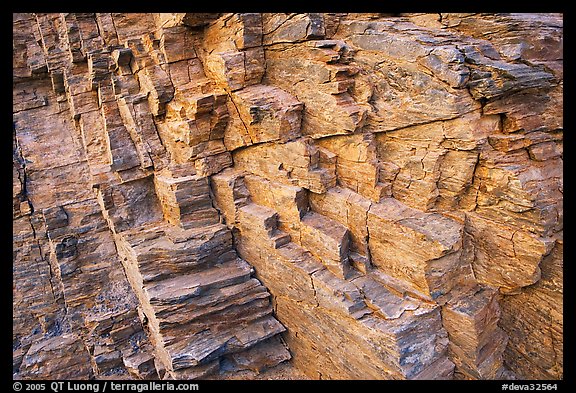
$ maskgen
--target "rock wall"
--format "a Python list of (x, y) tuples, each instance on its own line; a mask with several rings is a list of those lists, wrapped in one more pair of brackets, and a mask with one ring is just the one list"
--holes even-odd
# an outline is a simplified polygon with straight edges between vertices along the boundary
[(563, 263), (563, 15), (539, 14), (87, 14), (70, 14), (13, 14), (13, 373), (15, 378), (121, 378), (154, 379), (233, 378), (243, 372), (257, 379), (284, 363), (311, 379), (561, 379), (563, 375), (562, 267)]

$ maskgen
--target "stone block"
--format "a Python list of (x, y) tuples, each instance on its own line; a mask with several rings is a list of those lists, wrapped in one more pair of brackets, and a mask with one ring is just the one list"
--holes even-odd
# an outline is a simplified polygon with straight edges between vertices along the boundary
[(333, 274), (342, 279), (346, 279), (350, 272), (350, 266), (348, 258), (349, 244), (349, 232), (346, 227), (317, 213), (310, 212), (303, 217), (300, 228), (301, 234), (301, 242), (303, 247), (311, 251)]

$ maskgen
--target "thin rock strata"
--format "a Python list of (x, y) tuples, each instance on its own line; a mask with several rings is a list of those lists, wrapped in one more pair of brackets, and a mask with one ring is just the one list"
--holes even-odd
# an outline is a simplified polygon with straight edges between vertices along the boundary
[(557, 14), (355, 14), (340, 13), (276, 14), (13, 13), (13, 378), (22, 379), (563, 379), (563, 117), (563, 19)]

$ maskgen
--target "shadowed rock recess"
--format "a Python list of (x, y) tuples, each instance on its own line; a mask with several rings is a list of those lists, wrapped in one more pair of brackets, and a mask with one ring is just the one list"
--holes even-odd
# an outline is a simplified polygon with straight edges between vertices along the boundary
[(559, 379), (563, 378), (563, 20), (561, 14), (387, 14), (333, 13), (283, 14), (13, 13), (13, 376), (17, 379)]

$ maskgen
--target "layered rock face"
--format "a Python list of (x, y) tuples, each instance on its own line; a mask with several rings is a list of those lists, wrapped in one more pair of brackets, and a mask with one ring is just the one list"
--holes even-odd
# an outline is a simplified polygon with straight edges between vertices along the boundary
[(272, 378), (281, 366), (294, 378), (329, 379), (561, 379), (563, 375), (563, 20), (557, 14), (82, 14), (13, 14), (13, 376), (26, 379), (139, 379)]

